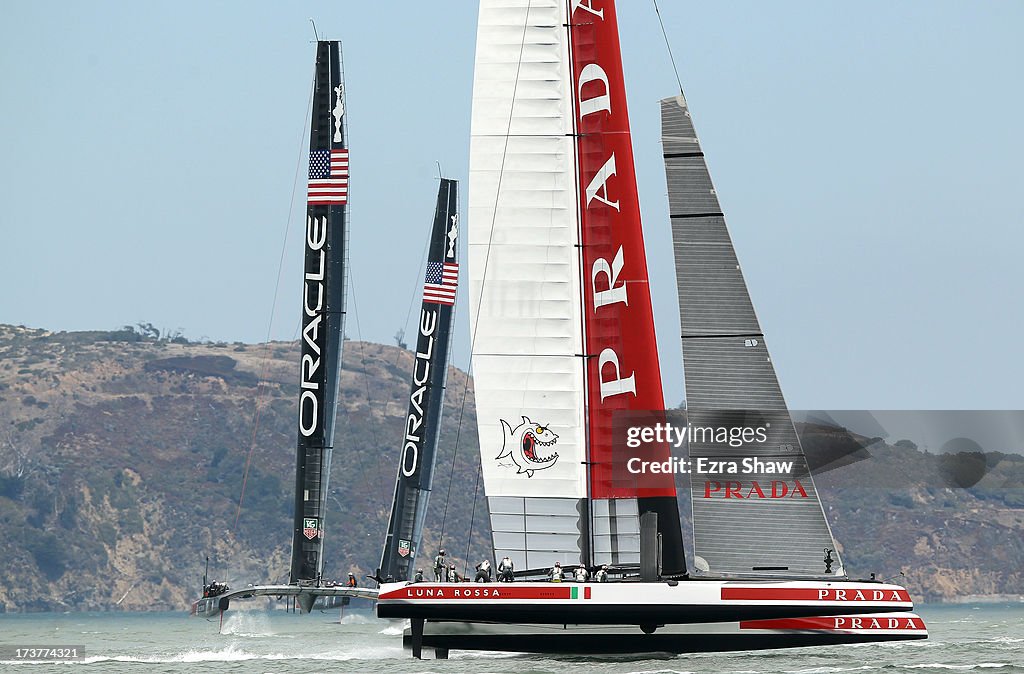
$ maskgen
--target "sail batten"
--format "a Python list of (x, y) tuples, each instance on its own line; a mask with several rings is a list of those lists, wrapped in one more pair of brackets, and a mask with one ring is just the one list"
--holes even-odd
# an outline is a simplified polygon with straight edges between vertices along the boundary
[(693, 513), (694, 553), (712, 574), (825, 575), (824, 550), (832, 550), (835, 562), (830, 574), (842, 574), (842, 566), (772, 363), (685, 100), (680, 96), (662, 100), (662, 136), (676, 267), (688, 422), (693, 427), (765, 425), (768, 429), (766, 442), (734, 448), (718, 443), (690, 443), (690, 457), (724, 461), (741, 457), (778, 458), (793, 464), (787, 473), (714, 476), (690, 481)]

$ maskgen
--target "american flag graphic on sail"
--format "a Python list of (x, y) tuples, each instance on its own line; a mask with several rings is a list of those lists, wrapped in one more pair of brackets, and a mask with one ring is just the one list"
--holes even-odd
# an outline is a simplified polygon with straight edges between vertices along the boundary
[(333, 150), (311, 150), (310, 155), (308, 191), (308, 205), (335, 205), (347, 203), (347, 195), (349, 171), (349, 158), (347, 149), (337, 149)]
[(424, 289), (424, 301), (439, 304), (451, 306), (455, 303), (458, 275), (458, 263), (428, 262), (427, 266)]

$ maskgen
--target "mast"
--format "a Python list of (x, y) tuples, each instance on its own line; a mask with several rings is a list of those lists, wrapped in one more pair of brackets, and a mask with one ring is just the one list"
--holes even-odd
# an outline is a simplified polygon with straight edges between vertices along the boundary
[(293, 539), (290, 584), (319, 584), (323, 569), (323, 537), (342, 351), (345, 308), (346, 209), (348, 189), (348, 156), (345, 119), (345, 99), (339, 42), (319, 41), (317, 45), (315, 77), (312, 108), (302, 304), (301, 361)]
[[(628, 415), (665, 409), (639, 204), (615, 6), (612, 0), (585, 3), (570, 2), (569, 12), (580, 207), (586, 373), (590, 494), (594, 520), (594, 564), (640, 563), (640, 518), (649, 513), (658, 514), (656, 532), (661, 538), (663, 571), (667, 576), (686, 572), (675, 485), (671, 474), (648, 475), (638, 479), (623, 470), (630, 457), (613, 444), (613, 422)], [(648, 448), (644, 458), (660, 463), (670, 457), (669, 447), (664, 444)]]
[[(679, 96), (661, 100), (662, 136), (677, 277), (688, 422), (690, 427), (757, 426), (767, 429), (765, 441), (732, 448), (728, 444), (690, 440), (689, 456), (725, 461), (743, 456), (791, 463), (790, 471), (730, 476), (732, 491), (743, 498), (723, 498), (721, 477), (693, 476), (691, 490), (693, 509), (694, 551), (698, 568), (715, 574), (845, 576), (834, 542), (767, 349), (685, 99)], [(822, 562), (833, 554), (834, 565)]]
[(401, 442), (402, 449), (390, 519), (378, 574), (379, 579), (410, 580), (420, 545), (435, 463), (446, 384), (458, 272), (458, 181), (441, 178), (429, 245), (423, 299), (417, 325), (417, 339), (408, 409)]

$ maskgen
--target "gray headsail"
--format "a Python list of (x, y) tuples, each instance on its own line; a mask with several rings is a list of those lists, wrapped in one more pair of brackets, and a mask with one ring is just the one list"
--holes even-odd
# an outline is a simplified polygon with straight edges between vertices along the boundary
[[(842, 566), (773, 367), (684, 98), (680, 96), (661, 101), (663, 147), (668, 188), (679, 301), (691, 460), (741, 461), (741, 457), (763, 461), (745, 473), (693, 476), (691, 491), (693, 510), (694, 550), (698, 569), (714, 574), (773, 575), (843, 575)], [(764, 429), (764, 441), (753, 441), (734, 448), (693, 431), (719, 428), (747, 427)], [(778, 472), (762, 468), (770, 463)], [(825, 556), (835, 561), (826, 565)]]
[(417, 328), (417, 340), (408, 410), (401, 443), (401, 451), (393, 504), (378, 577), (383, 580), (410, 580), (421, 540), (428, 499), (430, 494), (442, 413), (458, 275), (458, 185), (457, 181), (441, 178), (429, 247), (423, 297)]
[(312, 107), (302, 303), (301, 360), (293, 542), (290, 576), (291, 584), (317, 584), (321, 578), (324, 525), (342, 350), (345, 308), (345, 278), (346, 218), (348, 186), (348, 151), (346, 145), (345, 100), (339, 42), (319, 41), (317, 45), (315, 80)]

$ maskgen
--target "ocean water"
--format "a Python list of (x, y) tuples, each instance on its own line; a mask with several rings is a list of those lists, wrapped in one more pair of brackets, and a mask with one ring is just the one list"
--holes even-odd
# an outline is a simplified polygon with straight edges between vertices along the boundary
[[(918, 607), (930, 629), (931, 637), (926, 641), (723, 654), (663, 656), (558, 657), (453, 651), (448, 661), (415, 661), (402, 649), (400, 625), (374, 619), (371, 612), (349, 612), (342, 618), (338, 610), (301, 615), (255, 610), (233, 610), (221, 621), (190, 618), (185, 613), (95, 614), (80, 613), (60, 614), (0, 615), (0, 647), (4, 653), (0, 671), (5, 672), (273, 672), (463, 672), (643, 674), (697, 673), (748, 674), (779, 671), (789, 674), (827, 674), (847, 672), (992, 672), (996, 674), (1024, 673), (1024, 603)], [(12, 645), (84, 645), (85, 659), (69, 662), (22, 662), (9, 659)]]

